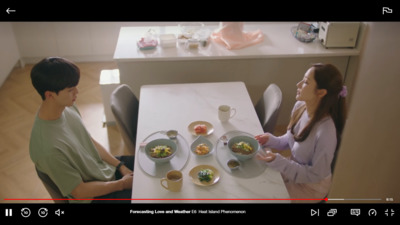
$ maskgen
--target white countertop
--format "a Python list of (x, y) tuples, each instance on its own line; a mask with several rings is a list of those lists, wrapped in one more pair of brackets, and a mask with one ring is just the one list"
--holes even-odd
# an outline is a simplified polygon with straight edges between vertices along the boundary
[[(353, 48), (327, 49), (319, 42), (318, 38), (310, 43), (303, 43), (294, 38), (291, 32), (291, 27), (298, 26), (296, 22), (260, 22), (256, 23), (245, 23), (244, 27), (244, 31), (253, 31), (260, 29), (264, 35), (264, 42), (241, 49), (235, 50), (228, 50), (224, 46), (212, 41), (205, 47), (199, 47), (198, 49), (190, 50), (186, 49), (184, 45), (177, 43), (176, 47), (168, 48), (164, 48), (159, 45), (154, 50), (142, 50), (138, 49), (136, 42), (141, 37), (151, 28), (158, 34), (169, 34), (171, 33), (176, 35), (180, 33), (178, 26), (162, 26), (140, 27), (122, 27), (119, 36), (118, 41), (114, 55), (114, 60), (122, 62), (127, 61), (166, 61), (189, 60), (231, 59), (264, 58), (297, 57), (310, 57), (333, 56), (355, 56), (360, 54), (359, 48)], [(212, 32), (216, 30), (219, 26), (204, 26)]]
[[(225, 171), (216, 155), (216, 148), (210, 156), (199, 158), (191, 152), (187, 161), (182, 170), (183, 176), (183, 186), (181, 192), (172, 192), (164, 189), (160, 184), (160, 177), (149, 175), (142, 167), (138, 160), (143, 156), (138, 154), (140, 143), (154, 132), (173, 129), (178, 131), (186, 141), (189, 146), (197, 138), (189, 132), (188, 125), (194, 121), (206, 121), (212, 124), (215, 131), (207, 137), (215, 146), (218, 139), (228, 131), (239, 130), (255, 135), (262, 133), (263, 131), (244, 83), (240, 82), (223, 82), (218, 83), (177, 84), (157, 85), (145, 85), (141, 87), (139, 117), (137, 131), (137, 140), (132, 197), (132, 203), (189, 203), (198, 202), (203, 203), (224, 202), (229, 203), (233, 202), (242, 203), (253, 202), (257, 203), (290, 202), (288, 194), (280, 173), (267, 167), (260, 175), (247, 178), (235, 176)], [(222, 177), (215, 185), (204, 187), (195, 185), (189, 176), (189, 171), (194, 167), (201, 164), (211, 165), (218, 169)], [(219, 122), (217, 108), (222, 104), (227, 104), (236, 108), (236, 115), (226, 123)], [(163, 175), (168, 171), (162, 171)]]

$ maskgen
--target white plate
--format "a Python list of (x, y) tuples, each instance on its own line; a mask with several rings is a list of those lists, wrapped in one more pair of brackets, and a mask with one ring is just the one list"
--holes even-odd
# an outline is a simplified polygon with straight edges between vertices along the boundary
[[(204, 121), (195, 121), (190, 124), (189, 123), (188, 129), (191, 134), (195, 136), (204, 135), (202, 136), (207, 136), (213, 133), (214, 129), (212, 124), (208, 122)], [(207, 128), (207, 133), (205, 134), (197, 134), (194, 129), (195, 126), (200, 125), (200, 124), (204, 124)]]
[[(220, 176), (219, 172), (215, 167), (208, 165), (200, 165), (191, 169), (191, 170), (188, 175), (192, 177), (192, 182), (200, 186), (209, 186), (214, 184), (218, 182), (220, 178)], [(204, 169), (209, 169), (213, 171), (214, 173), (214, 175), (211, 181), (207, 182), (201, 182), (198, 177), (198, 172)]]
[[(198, 136), (191, 145), (191, 150), (194, 155), (201, 157), (209, 156), (212, 152), (214, 148), (213, 144), (205, 137), (203, 136)], [(201, 155), (200, 155), (195, 152), (196, 148), (199, 144), (204, 144), (208, 146), (209, 148), (209, 152), (207, 154)]]
[[(240, 162), (241, 164), (238, 169), (232, 170), (227, 166), (227, 161), (231, 159), (238, 159), (230, 152), (228, 145), (224, 145), (224, 143), (220, 137), (215, 145), (215, 153), (217, 160), (220, 164), (223, 169), (230, 175), (242, 178), (252, 178), (260, 175), (264, 172), (267, 167), (266, 163), (261, 160), (258, 160), (256, 156), (250, 159)], [(254, 137), (254, 135), (249, 133), (237, 130), (233, 130), (235, 131), (230, 131), (222, 135), (227, 137), (227, 139), (231, 139), (232, 137), (246, 135), (244, 136)]]

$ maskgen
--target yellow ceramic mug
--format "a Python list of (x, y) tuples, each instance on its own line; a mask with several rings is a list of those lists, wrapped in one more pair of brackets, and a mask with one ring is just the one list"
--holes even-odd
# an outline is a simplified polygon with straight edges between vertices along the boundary
[[(170, 170), (166, 175), (166, 177), (162, 178), (160, 182), (162, 187), (163, 187), (168, 190), (175, 192), (179, 192), (181, 190), (182, 186), (183, 177), (181, 172), (177, 170)], [(166, 181), (166, 186), (165, 184)]]

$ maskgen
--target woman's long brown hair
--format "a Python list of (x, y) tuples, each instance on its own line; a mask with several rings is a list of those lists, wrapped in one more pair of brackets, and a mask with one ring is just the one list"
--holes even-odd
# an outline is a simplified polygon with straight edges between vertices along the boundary
[(312, 67), (314, 70), (314, 78), (317, 84), (317, 89), (326, 89), (327, 93), (321, 100), (317, 109), (313, 116), (309, 122), (299, 134), (295, 135), (294, 132), (294, 128), (307, 106), (304, 105), (300, 107), (294, 112), (289, 124), (288, 128), (294, 136), (295, 141), (300, 142), (304, 141), (307, 138), (315, 124), (325, 117), (330, 115), (334, 122), (336, 129), (338, 143), (337, 146), (338, 146), (341, 139), (341, 135), (344, 127), (346, 116), (346, 103), (344, 97), (339, 96), (343, 86), (343, 79), (341, 74), (336, 67), (330, 64), (313, 64)]

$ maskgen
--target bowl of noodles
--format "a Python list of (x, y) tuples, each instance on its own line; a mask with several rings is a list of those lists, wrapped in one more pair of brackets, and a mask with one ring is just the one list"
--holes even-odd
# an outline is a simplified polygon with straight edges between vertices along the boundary
[(232, 155), (234, 155), (237, 159), (242, 161), (247, 160), (253, 157), (257, 152), (259, 148), (260, 147), (258, 142), (255, 138), (247, 136), (237, 136), (230, 138), (228, 142), (228, 146)]
[(156, 163), (165, 163), (170, 161), (176, 154), (177, 150), (177, 146), (175, 142), (169, 139), (156, 139), (146, 144), (145, 151), (147, 157)]

